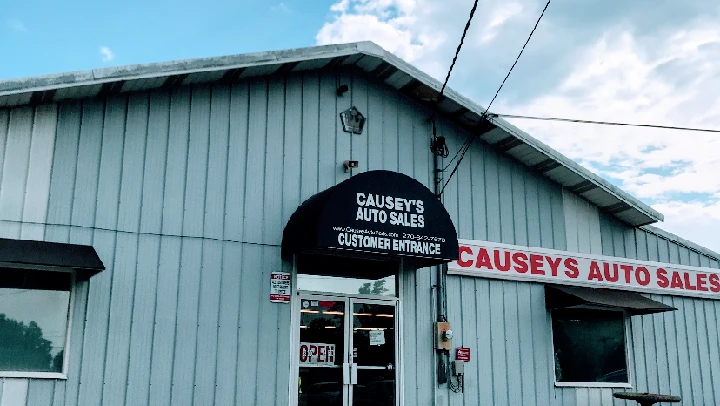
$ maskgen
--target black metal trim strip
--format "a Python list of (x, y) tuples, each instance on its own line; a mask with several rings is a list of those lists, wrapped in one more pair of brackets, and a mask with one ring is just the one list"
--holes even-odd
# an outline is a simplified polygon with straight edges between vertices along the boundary
[(585, 180), (573, 186), (567, 187), (566, 189), (571, 192), (578, 194), (581, 194), (597, 188), (598, 186), (589, 180)]

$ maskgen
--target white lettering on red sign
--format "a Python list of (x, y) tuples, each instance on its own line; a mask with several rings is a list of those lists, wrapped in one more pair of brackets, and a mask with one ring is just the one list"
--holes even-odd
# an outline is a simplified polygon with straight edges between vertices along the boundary
[(469, 241), (459, 240), (459, 259), (448, 264), (448, 273), (472, 276), (516, 280), (527, 280), (569, 285), (592, 286), (666, 294), (672, 294), (720, 299), (720, 271), (710, 268), (692, 267), (622, 258), (573, 253), (562, 251), (517, 246), (479, 241)]
[(470, 360), (470, 349), (465, 347), (460, 347), (456, 348), (456, 360), (459, 361), (469, 362)]
[(315, 343), (300, 342), (300, 364), (325, 365), (334, 365), (335, 361), (335, 344)]
[(282, 303), (290, 303), (291, 287), (291, 277), (290, 273), (278, 272), (271, 272), (270, 279), (271, 284), (270, 289), (270, 298), (271, 302)]

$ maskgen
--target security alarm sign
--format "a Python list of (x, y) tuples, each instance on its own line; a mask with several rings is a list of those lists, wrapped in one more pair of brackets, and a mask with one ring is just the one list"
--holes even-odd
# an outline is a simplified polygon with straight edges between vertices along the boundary
[(305, 365), (313, 365), (330, 366), (335, 364), (335, 345), (333, 344), (300, 342), (300, 364)]
[(470, 360), (470, 349), (465, 347), (457, 347), (456, 350), (456, 360), (459, 361), (469, 362)]
[(290, 303), (291, 287), (291, 277), (290, 273), (278, 272), (271, 272), (270, 300), (271, 302), (280, 303)]

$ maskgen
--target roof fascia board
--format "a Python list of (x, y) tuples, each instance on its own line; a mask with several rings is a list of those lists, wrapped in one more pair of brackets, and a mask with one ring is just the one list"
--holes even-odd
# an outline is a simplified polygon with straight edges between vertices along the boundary
[[(347, 44), (332, 45), (277, 51), (272, 51), (221, 57), (193, 59), (142, 65), (133, 65), (18, 79), (0, 81), (0, 96), (72, 87), (95, 85), (122, 80), (126, 81), (240, 68), (305, 61), (320, 58), (332, 58), (357, 54), (361, 54), (378, 58), (416, 79), (436, 92), (441, 91), (441, 83), (412, 65), (371, 42), (360, 42)], [(658, 221), (663, 221), (663, 215), (543, 143), (502, 119), (490, 117), (490, 121), (508, 134), (519, 139), (539, 152), (557, 161), (570, 170), (618, 199), (627, 203), (649, 218)], [(450, 88), (446, 88), (443, 96), (481, 116), (484, 112), (483, 108)]]
[[(657, 221), (663, 221), (665, 216), (603, 179), (566, 157), (547, 145), (536, 139), (504, 120), (497, 118), (490, 118), (490, 121), (510, 135), (520, 139), (525, 143), (562, 164), (576, 174), (586, 179), (620, 200), (626, 202), (647, 216)], [(438, 92), (441, 88), (441, 83), (399, 58), (383, 50), (383, 58), (386, 62), (394, 65), (399, 69), (414, 77)], [(451, 89), (447, 87), (443, 95), (477, 114), (483, 114), (485, 109)]]
[(720, 254), (716, 252), (692, 242), (684, 239), (676, 235), (654, 226), (646, 225), (639, 228), (658, 237), (686, 248), (698, 253), (715, 261), (720, 261)]
[(102, 84), (122, 80), (132, 80), (147, 79), (184, 74), (190, 74), (259, 66), (300, 62), (322, 58), (330, 59), (360, 53), (382, 57), (376, 53), (379, 46), (359, 46), (366, 43), (356, 43), (341, 45), (332, 45), (273, 52), (274, 51), (210, 58), (202, 58), (160, 63), (131, 65), (47, 75), (35, 77), (4, 80), (0, 80), (0, 96), (55, 89)]

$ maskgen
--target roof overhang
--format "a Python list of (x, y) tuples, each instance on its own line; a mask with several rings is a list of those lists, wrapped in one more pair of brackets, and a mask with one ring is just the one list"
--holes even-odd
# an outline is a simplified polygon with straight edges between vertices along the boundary
[(568, 308), (580, 308), (587, 307), (614, 310), (621, 310), (625, 311), (631, 315), (642, 315), (677, 310), (676, 308), (648, 298), (634, 292), (616, 290), (600, 288), (592, 288), (568, 286), (550, 285), (546, 285), (546, 304), (549, 309)]
[[(349, 44), (320, 46), (308, 48), (140, 65), (134, 65), (19, 79), (0, 81), (0, 108), (86, 98), (104, 97), (116, 94), (193, 84), (232, 83), (247, 78), (336, 67), (353, 67), (392, 87), (421, 104), (429, 105), (438, 99), (441, 83), (371, 42), (361, 42)], [(502, 119), (483, 116), (484, 109), (451, 89), (446, 89), (437, 107), (440, 113), (483, 141), (584, 198), (631, 226), (640, 226), (664, 220), (661, 214), (580, 165)]]
[(75, 270), (80, 277), (89, 277), (105, 269), (104, 265), (92, 246), (29, 240), (17, 240), (0, 238), (0, 266), (11, 267), (18, 267), (47, 268)]

